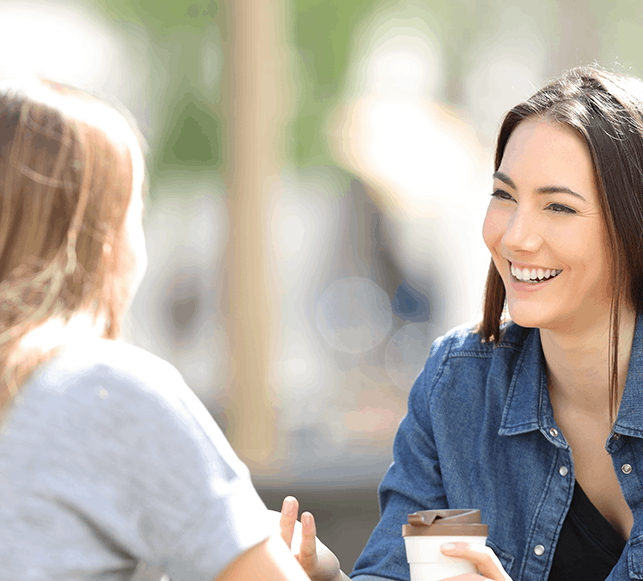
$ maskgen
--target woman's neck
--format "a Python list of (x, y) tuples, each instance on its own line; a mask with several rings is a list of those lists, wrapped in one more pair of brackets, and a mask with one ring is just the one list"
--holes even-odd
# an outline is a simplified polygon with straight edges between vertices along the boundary
[(22, 338), (19, 349), (36, 349), (43, 352), (68, 344), (101, 337), (105, 326), (105, 319), (101, 316), (96, 317), (83, 311), (76, 314), (67, 321), (60, 318), (51, 318), (33, 329)]
[[(541, 341), (547, 369), (550, 393), (553, 400), (564, 400), (566, 404), (599, 416), (608, 414), (609, 406), (610, 366), (610, 351), (609, 346), (611, 331), (608, 316), (596, 320), (594, 324), (580, 333), (564, 333), (556, 330), (540, 329)], [(619, 400), (625, 385), (636, 320), (636, 314), (631, 307), (621, 307), (619, 318), (618, 365), (618, 394)]]

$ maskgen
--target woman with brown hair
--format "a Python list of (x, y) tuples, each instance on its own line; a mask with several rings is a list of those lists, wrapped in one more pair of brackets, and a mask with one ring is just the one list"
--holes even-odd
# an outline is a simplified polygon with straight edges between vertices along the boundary
[[(591, 66), (573, 69), (514, 108), (504, 118), (497, 141), (493, 190), (482, 233), (492, 258), (487, 283), (482, 324), (457, 328), (435, 342), (428, 360), (410, 394), (407, 417), (401, 423), (394, 445), (394, 460), (379, 488), (381, 519), (353, 571), (355, 581), (409, 580), (401, 529), (410, 513), (427, 509), (478, 508), (490, 529), (486, 546), (443, 546), (443, 553), (475, 562), (481, 574), (458, 575), (458, 581), (481, 579), (528, 581), (620, 581), (643, 578), (643, 365), (643, 81)], [(308, 539), (302, 545), (303, 562), (312, 579), (343, 579), (333, 555), (317, 553)], [(296, 501), (287, 498), (283, 512), (284, 532), (288, 535), (297, 513)], [(309, 540), (315, 523), (307, 514), (302, 523)]]
[(307, 577), (280, 538), (272, 534), (271, 519), (251, 483), (247, 468), (239, 461), (211, 417), (171, 365), (142, 350), (118, 341), (123, 314), (147, 264), (142, 224), (144, 169), (141, 141), (132, 123), (112, 107), (87, 93), (46, 81), (7, 82), (0, 85), (0, 483), (0, 578), (40, 580), (130, 580), (140, 562), (162, 569), (175, 581), (247, 580), (304, 581)]

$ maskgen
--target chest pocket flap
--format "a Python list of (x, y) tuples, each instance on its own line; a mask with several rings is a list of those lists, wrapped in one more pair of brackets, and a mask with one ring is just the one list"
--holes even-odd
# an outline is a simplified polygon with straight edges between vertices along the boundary
[[(508, 553), (499, 548), (494, 542), (489, 539), (487, 539), (486, 543), (494, 552), (498, 558), (506, 572), (511, 576), (511, 570), (514, 561), (514, 557)], [(641, 548), (643, 551), (643, 546)]]
[(632, 579), (643, 579), (643, 534), (630, 540), (626, 546), (625, 551), (628, 551), (627, 559), (629, 574)]

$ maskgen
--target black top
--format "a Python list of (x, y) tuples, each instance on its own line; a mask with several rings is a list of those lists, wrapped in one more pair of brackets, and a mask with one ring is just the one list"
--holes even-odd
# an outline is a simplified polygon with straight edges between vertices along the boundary
[(626, 542), (588, 498), (578, 483), (575, 484), (571, 506), (563, 524), (553, 560), (549, 581), (604, 581), (617, 562), (625, 546)]

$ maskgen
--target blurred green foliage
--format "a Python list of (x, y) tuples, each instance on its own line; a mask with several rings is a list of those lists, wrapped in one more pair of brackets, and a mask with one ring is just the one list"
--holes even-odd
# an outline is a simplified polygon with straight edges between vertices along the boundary
[[(357, 42), (356, 33), (365, 20), (378, 11), (394, 6), (403, 6), (404, 2), (392, 0), (290, 0), (293, 13), (294, 41), (301, 59), (300, 92), (299, 106), (293, 125), (293, 150), (291, 156), (297, 165), (302, 166), (333, 163), (329, 153), (324, 130), (328, 113), (335, 107), (345, 82), (349, 63)], [(449, 102), (456, 104), (461, 100), (461, 89), (458, 85), (466, 68), (471, 46), (480, 30), (484, 15), (491, 19), (501, 2), (490, 0), (417, 0), (416, 5), (424, 4), (431, 15), (435, 34), (443, 46), (447, 68), (450, 72), (443, 97)]]
[(221, 150), (221, 130), (219, 118), (192, 93), (188, 93), (172, 108), (174, 113), (169, 120), (166, 137), (162, 141), (162, 146), (158, 156), (157, 167), (159, 171), (178, 169), (217, 170), (220, 166), (222, 161)]
[[(201, 171), (220, 168), (223, 153), (221, 129), (223, 122), (212, 88), (201, 87), (200, 58), (206, 31), (216, 25), (225, 39), (225, 2), (221, 0), (89, 0), (113, 21), (128, 21), (144, 27), (152, 40), (168, 54), (164, 93), (153, 96), (161, 101), (167, 113), (161, 115), (167, 125), (157, 131), (164, 141), (155, 156), (155, 170), (187, 169)], [(504, 20), (509, 11), (518, 12), (526, 23), (537, 29), (549, 48), (551, 67), (545, 73), (555, 76), (567, 61), (557, 53), (559, 44), (573, 28), (588, 22), (600, 28), (596, 33), (602, 41), (596, 49), (597, 58), (603, 57), (605, 64), (617, 63), (630, 72), (641, 74), (643, 63), (636, 46), (643, 26), (642, 12), (633, 3), (622, 0), (606, 3), (596, 0), (577, 3), (572, 0), (543, 0), (537, 3), (525, 0), (414, 0), (410, 4), (426, 6), (428, 22), (442, 50), (447, 76), (442, 100), (456, 106), (463, 104), (463, 83), (475, 61), (476, 47), (482, 39), (492, 39), (501, 32)], [(329, 114), (335, 109), (341, 96), (353, 51), (361, 40), (357, 33), (366, 20), (380, 10), (403, 6), (404, 2), (396, 0), (285, 0), (289, 15), (290, 37), (297, 59), (296, 70), (297, 99), (288, 130), (288, 157), (296, 166), (334, 165), (325, 133)]]
[(291, 0), (293, 13), (294, 41), (301, 60), (300, 97), (292, 128), (293, 151), (289, 152), (297, 166), (324, 165), (332, 163), (323, 131), (327, 114), (335, 104), (344, 80), (350, 56), (351, 43), (355, 27), (377, 6), (379, 2), (359, 0)]
[(303, 60), (308, 78), (313, 80), (313, 98), (318, 101), (333, 97), (340, 87), (349, 59), (349, 49), (354, 29), (378, 2), (365, 2), (361, 0), (293, 0), (294, 22), (294, 40)]
[[(356, 29), (370, 14), (382, 7), (383, 2), (374, 0), (290, 0), (292, 38), (299, 60), (298, 99), (289, 130), (290, 135), (288, 156), (295, 165), (302, 167), (314, 165), (333, 165), (324, 131), (328, 114), (335, 107), (345, 80)], [(193, 92), (182, 97), (186, 68), (199, 66), (198, 61), (191, 65), (180, 59), (182, 65), (166, 72), (170, 78), (170, 88), (175, 94), (166, 96), (168, 104), (167, 126), (158, 132), (164, 136), (161, 151), (156, 152), (153, 170), (161, 171), (174, 169), (209, 170), (221, 167), (221, 120), (208, 104), (200, 102)], [(193, 45), (209, 25), (223, 26), (223, 5), (213, 0), (94, 0), (95, 4), (113, 21), (128, 21), (144, 27), (153, 39), (161, 43), (179, 33), (184, 40), (173, 44), (171, 49), (180, 51), (188, 33)], [(461, 22), (467, 20), (468, 10), (459, 10), (455, 7), (470, 0), (435, 0), (436, 8), (442, 10), (446, 21), (459, 12)]]
[[(350, 56), (351, 42), (355, 27), (380, 3), (375, 1), (353, 0), (291, 0), (290, 5), (294, 44), (299, 58), (298, 101), (290, 128), (291, 144), (288, 155), (295, 164), (301, 166), (333, 164), (323, 132), (327, 114), (335, 105), (344, 80)], [(180, 99), (169, 97), (171, 112), (166, 121), (168, 126), (159, 132), (165, 136), (161, 151), (157, 151), (155, 169), (161, 171), (181, 168), (194, 170), (215, 169), (221, 166), (221, 121), (214, 112), (192, 94)], [(198, 36), (213, 22), (221, 26), (223, 7), (213, 0), (95, 0), (96, 5), (112, 20), (133, 22), (145, 28), (153, 39), (163, 40), (175, 33), (191, 29), (193, 35)], [(185, 70), (179, 69), (166, 72), (177, 77), (172, 84), (179, 95)], [(182, 50), (178, 42), (173, 50)]]
[(163, 85), (164, 94), (156, 94), (152, 97), (160, 100), (160, 109), (163, 125), (155, 129), (160, 137), (150, 159), (152, 177), (159, 172), (179, 170), (202, 171), (210, 172), (219, 169), (222, 163), (221, 130), (221, 119), (212, 109), (214, 98), (208, 101), (206, 89), (199, 84), (204, 35), (208, 27), (212, 26), (221, 12), (219, 3), (213, 0), (93, 0), (95, 6), (101, 10), (113, 21), (130, 22), (142, 27), (157, 46), (161, 48), (160, 52), (165, 58), (163, 76), (168, 80)]
[(105, 14), (115, 20), (124, 20), (145, 26), (152, 34), (166, 34), (180, 28), (190, 27), (200, 31), (209, 24), (218, 12), (218, 3), (214, 0), (95, 0), (95, 5), (103, 10)]

